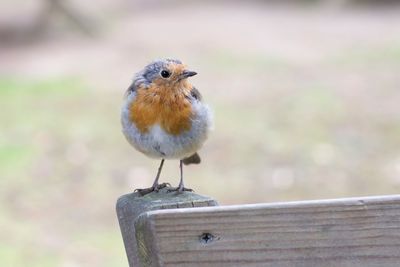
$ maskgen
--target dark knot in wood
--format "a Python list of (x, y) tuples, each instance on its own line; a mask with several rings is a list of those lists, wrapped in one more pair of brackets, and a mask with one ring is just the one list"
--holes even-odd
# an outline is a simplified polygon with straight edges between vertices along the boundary
[(214, 241), (215, 237), (210, 233), (203, 233), (203, 234), (199, 236), (199, 238), (200, 242), (204, 244), (208, 244)]

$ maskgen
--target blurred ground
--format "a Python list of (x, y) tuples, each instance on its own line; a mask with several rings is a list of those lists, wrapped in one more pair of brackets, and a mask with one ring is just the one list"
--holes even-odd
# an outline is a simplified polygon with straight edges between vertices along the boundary
[[(129, 146), (120, 131), (119, 114), (122, 97), (134, 73), (154, 58), (177, 57), (199, 73), (193, 80), (215, 112), (215, 129), (201, 153), (203, 161), (202, 165), (185, 168), (186, 184), (200, 193), (215, 197), (222, 204), (233, 204), (397, 193), (400, 188), (400, 15), (399, 7), (336, 4), (332, 1), (311, 2), (303, 6), (257, 2), (206, 2), (202, 4), (174, 1), (100, 1), (93, 7), (89, 3), (69, 2), (93, 27), (93, 34), (87, 35), (61, 15), (53, 14), (47, 27), (37, 35), (29, 36), (44, 2), (18, 0), (5, 2), (1, 9), (0, 48), (0, 266), (57, 266), (66, 267), (89, 266), (128, 266), (114, 210), (115, 201), (120, 195), (150, 184), (159, 162), (144, 157)], [(178, 184), (178, 161), (168, 161), (161, 180)]]

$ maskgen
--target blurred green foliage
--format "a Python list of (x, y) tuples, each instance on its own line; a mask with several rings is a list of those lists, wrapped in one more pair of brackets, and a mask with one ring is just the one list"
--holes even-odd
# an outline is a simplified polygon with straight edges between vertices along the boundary
[[(77, 217), (86, 213), (78, 210), (82, 199), (75, 199), (73, 186), (81, 187), (82, 192), (93, 190), (100, 194), (101, 190), (84, 182), (84, 177), (74, 177), (74, 171), (70, 172), (71, 168), (80, 168), (72, 164), (74, 155), (70, 155), (69, 163), (64, 154), (75, 138), (90, 138), (92, 131), (102, 127), (103, 121), (96, 120), (96, 105), (85, 107), (96, 95), (89, 92), (86, 85), (78, 79), (70, 77), (40, 81), (0, 78), (0, 104), (3, 111), (0, 116), (1, 137), (0, 146), (0, 167), (1, 171), (0, 188), (0, 227), (2, 231), (2, 241), (0, 245), (0, 266), (75, 266), (73, 262), (69, 263), (62, 260), (68, 253), (84, 259), (99, 251), (107, 251), (107, 256), (97, 260), (101, 266), (126, 266), (117, 227), (103, 229), (103, 222), (94, 227)], [(57, 240), (55, 231), (69, 233), (61, 240)], [(60, 216), (67, 216), (64, 222), (59, 221)], [(87, 204), (89, 209), (95, 202)], [(71, 211), (65, 214), (66, 208)], [(56, 201), (61, 197), (64, 201)], [(78, 229), (74, 226), (82, 224)], [(108, 208), (112, 210), (113, 203)]]

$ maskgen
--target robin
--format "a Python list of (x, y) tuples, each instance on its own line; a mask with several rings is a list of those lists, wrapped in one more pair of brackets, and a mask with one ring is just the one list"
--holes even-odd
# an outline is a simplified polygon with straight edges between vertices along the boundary
[(180, 192), (193, 190), (184, 187), (183, 176), (183, 164), (199, 164), (201, 160), (197, 152), (206, 140), (211, 126), (211, 113), (208, 107), (202, 100), (201, 94), (194, 86), (189, 83), (188, 78), (198, 73), (188, 70), (181, 61), (174, 59), (155, 60), (136, 74), (131, 85), (126, 92), (121, 117), (123, 132), (127, 140), (135, 149), (152, 158), (162, 159), (153, 184), (150, 188), (136, 190), (142, 195), (167, 187), (167, 183), (159, 184), (158, 182), (165, 159), (180, 159), (180, 182), (178, 187), (169, 189), (169, 191), (176, 191)]

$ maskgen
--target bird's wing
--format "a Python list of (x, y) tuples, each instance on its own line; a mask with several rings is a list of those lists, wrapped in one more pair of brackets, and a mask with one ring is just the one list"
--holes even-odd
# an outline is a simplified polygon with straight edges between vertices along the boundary
[(134, 82), (132, 82), (132, 83), (126, 91), (124, 96), (126, 97), (137, 90), (136, 86)]
[(202, 101), (202, 97), (198, 89), (194, 87), (192, 88), (190, 93), (192, 97), (199, 101)]

